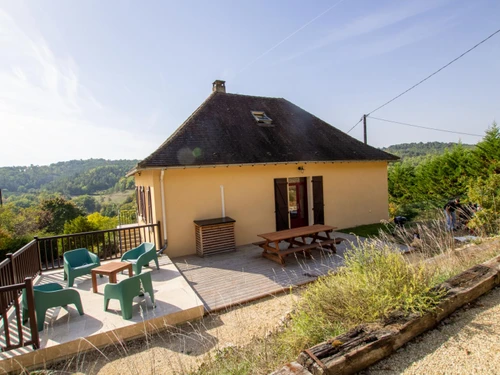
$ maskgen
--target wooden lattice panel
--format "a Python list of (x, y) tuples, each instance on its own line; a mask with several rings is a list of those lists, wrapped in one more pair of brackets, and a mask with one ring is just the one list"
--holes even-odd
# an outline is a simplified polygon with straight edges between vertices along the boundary
[(214, 219), (199, 221), (195, 221), (196, 243), (196, 250), (198, 256), (203, 256), (236, 250), (235, 242), (234, 225), (234, 220), (227, 218), (222, 218), (220, 219)]

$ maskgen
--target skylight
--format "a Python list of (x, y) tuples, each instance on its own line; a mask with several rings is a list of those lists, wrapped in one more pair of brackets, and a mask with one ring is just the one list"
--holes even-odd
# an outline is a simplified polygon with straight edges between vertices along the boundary
[(264, 124), (271, 125), (272, 123), (272, 119), (266, 115), (266, 113), (262, 111), (251, 111), (252, 114), (256, 121), (260, 124)]

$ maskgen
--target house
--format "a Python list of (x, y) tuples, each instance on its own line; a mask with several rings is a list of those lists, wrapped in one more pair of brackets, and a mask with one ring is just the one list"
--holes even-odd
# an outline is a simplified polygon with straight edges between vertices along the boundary
[(146, 223), (160, 221), (163, 239), (168, 241), (167, 254), (172, 257), (196, 253), (194, 221), (229, 216), (235, 220), (234, 231), (237, 246), (258, 241), (257, 234), (319, 223), (323, 223), (342, 228), (378, 222), (388, 217), (387, 163), (399, 158), (360, 142), (285, 99), (226, 93), (225, 81), (216, 80), (213, 84), (212, 93), (160, 147), (128, 173), (135, 177), (140, 219)]

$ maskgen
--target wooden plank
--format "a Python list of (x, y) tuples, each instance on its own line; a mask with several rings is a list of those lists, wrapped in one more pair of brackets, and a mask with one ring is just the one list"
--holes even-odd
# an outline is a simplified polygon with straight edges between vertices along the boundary
[(325, 225), (311, 225), (313, 226), (308, 226), (279, 231), (277, 232), (273, 232), (262, 234), (257, 235), (269, 241), (280, 241), (292, 238), (306, 236), (316, 233), (323, 232), (327, 232), (336, 229), (336, 227)]

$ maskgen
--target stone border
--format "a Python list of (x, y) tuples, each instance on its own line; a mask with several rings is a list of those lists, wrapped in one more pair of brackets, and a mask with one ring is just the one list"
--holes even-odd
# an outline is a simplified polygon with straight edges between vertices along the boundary
[(417, 336), (433, 328), (441, 321), (463, 306), (478, 298), (500, 284), (500, 255), (488, 261), (475, 266), (439, 285), (447, 291), (446, 297), (433, 311), (420, 316), (411, 316), (400, 319), (396, 318), (382, 326), (378, 325), (361, 325), (343, 334), (305, 350), (300, 354), (297, 360), (272, 373), (271, 375), (294, 375), (353, 374), (366, 368), (391, 354)]

